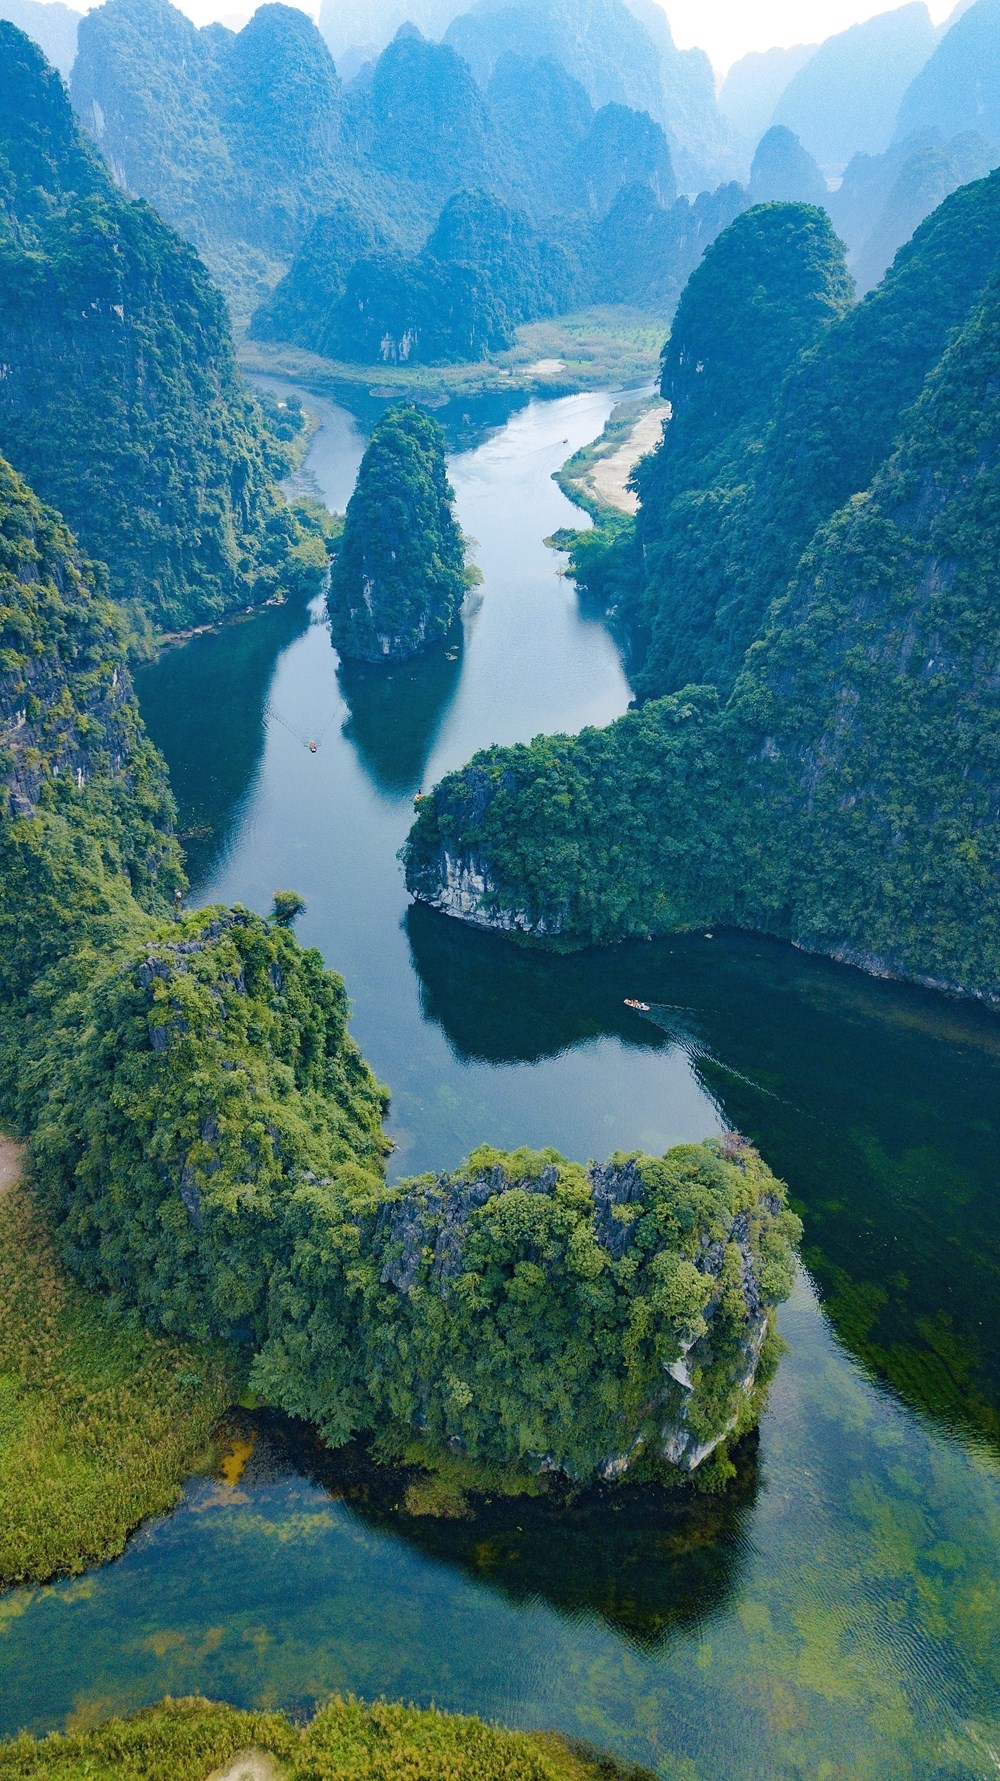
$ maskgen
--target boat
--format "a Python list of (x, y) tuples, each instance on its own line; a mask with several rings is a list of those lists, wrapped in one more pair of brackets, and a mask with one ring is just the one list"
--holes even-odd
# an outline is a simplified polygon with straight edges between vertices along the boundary
[(309, 751), (314, 754), (318, 751), (318, 743), (314, 740), (310, 740), (308, 744)]
[(633, 1010), (645, 1013), (651, 1011), (650, 1004), (633, 998), (624, 998), (624, 1005)]

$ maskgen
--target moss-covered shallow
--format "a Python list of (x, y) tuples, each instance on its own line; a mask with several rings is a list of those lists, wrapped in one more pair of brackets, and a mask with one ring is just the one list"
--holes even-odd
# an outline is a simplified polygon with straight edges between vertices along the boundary
[(96, 1781), (206, 1781), (207, 1775), (227, 1773), (241, 1755), (258, 1781), (394, 1781), (405, 1775), (409, 1781), (653, 1781), (648, 1771), (618, 1762), (555, 1735), (505, 1731), (476, 1719), (381, 1703), (370, 1707), (352, 1699), (334, 1701), (305, 1726), (297, 1726), (278, 1713), (245, 1712), (201, 1699), (165, 1702), (128, 1720), (113, 1720), (90, 1731), (36, 1740), (25, 1737), (0, 1745), (0, 1776), (5, 1781), (74, 1781), (84, 1774)]

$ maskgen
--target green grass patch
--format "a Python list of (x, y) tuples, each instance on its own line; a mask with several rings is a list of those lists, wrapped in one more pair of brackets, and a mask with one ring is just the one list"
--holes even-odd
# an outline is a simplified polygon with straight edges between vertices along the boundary
[(75, 1573), (121, 1552), (129, 1533), (144, 1517), (167, 1510), (177, 1499), (185, 1477), (214, 1461), (213, 1430), (235, 1390), (225, 1355), (218, 1349), (195, 1349), (152, 1336), (136, 1318), (109, 1322), (97, 1299), (71, 1283), (58, 1262), (42, 1218), (26, 1186), (18, 1186), (0, 1196), (0, 1582), (42, 1581), (60, 1572)]
[(349, 403), (352, 392), (386, 399), (409, 396), (435, 407), (454, 399), (516, 391), (531, 395), (560, 395), (590, 389), (639, 385), (658, 380), (662, 347), (670, 320), (627, 308), (606, 306), (521, 326), (514, 348), (489, 358), (464, 364), (420, 365), (358, 364), (328, 359), (300, 348), (243, 340), (238, 354), (244, 369), (252, 373), (282, 376)]
[(654, 1781), (649, 1772), (593, 1753), (554, 1734), (531, 1734), (501, 1730), (476, 1719), (382, 1703), (368, 1707), (352, 1699), (332, 1701), (305, 1727), (294, 1727), (280, 1713), (244, 1712), (196, 1699), (164, 1702), (127, 1720), (114, 1720), (89, 1731), (34, 1740), (26, 1736), (0, 1746), (1, 1781), (78, 1781), (81, 1775), (97, 1781), (204, 1781), (211, 1775), (253, 1776), (255, 1781), (449, 1781)]

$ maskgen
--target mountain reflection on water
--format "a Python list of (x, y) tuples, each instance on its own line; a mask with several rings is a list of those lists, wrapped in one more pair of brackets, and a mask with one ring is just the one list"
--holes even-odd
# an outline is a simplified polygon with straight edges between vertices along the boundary
[(361, 1443), (333, 1452), (324, 1448), (309, 1428), (269, 1412), (241, 1417), (235, 1424), (236, 1438), (248, 1439), (254, 1448), (240, 1483), (247, 1489), (269, 1478), (296, 1475), (308, 1478), (370, 1527), (401, 1537), (426, 1557), (451, 1565), (516, 1604), (540, 1600), (575, 1619), (595, 1615), (643, 1648), (655, 1649), (672, 1629), (705, 1623), (731, 1597), (745, 1548), (747, 1515), (754, 1505), (759, 1484), (757, 1435), (746, 1438), (736, 1451), (737, 1479), (722, 1497), (683, 1487), (670, 1491), (654, 1486), (596, 1487), (580, 1493), (554, 1483), (538, 1497), (473, 1496), (459, 1514), (436, 1515), (410, 1512), (406, 1492), (420, 1468), (376, 1463)]
[(344, 725), (344, 736), (355, 747), (375, 787), (390, 796), (413, 795), (422, 786), (425, 770), (446, 714), (457, 691), (462, 672), (464, 637), (462, 626), (458, 624), (453, 635), (412, 660), (391, 664), (339, 663), (336, 676), (350, 714)]

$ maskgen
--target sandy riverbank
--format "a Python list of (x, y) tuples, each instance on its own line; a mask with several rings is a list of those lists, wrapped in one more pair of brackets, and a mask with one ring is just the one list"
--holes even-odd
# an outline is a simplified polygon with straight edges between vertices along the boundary
[(658, 446), (663, 424), (670, 416), (670, 405), (651, 391), (643, 395), (626, 397), (616, 406), (601, 436), (575, 453), (556, 475), (555, 479), (569, 499), (588, 512), (598, 522), (613, 512), (631, 515), (637, 511), (637, 497), (627, 486), (630, 475), (640, 459)]
[(596, 458), (586, 480), (599, 501), (633, 515), (638, 509), (638, 498), (626, 485), (634, 467), (643, 456), (655, 449), (659, 443), (663, 423), (670, 413), (669, 403), (659, 400), (638, 418), (625, 439), (610, 456)]

